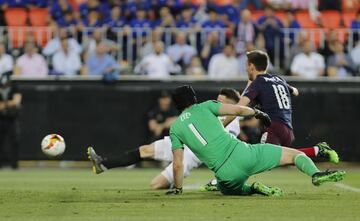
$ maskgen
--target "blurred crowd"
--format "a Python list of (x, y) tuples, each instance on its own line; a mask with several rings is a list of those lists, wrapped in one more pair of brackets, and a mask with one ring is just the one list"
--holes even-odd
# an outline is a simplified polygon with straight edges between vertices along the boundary
[[(114, 79), (126, 72), (127, 67), (136, 74), (159, 78), (164, 78), (173, 75), (209, 76), (213, 78), (231, 78), (246, 75), (246, 51), (257, 49), (267, 51), (271, 60), (270, 70), (278, 71), (275, 67), (282, 69), (282, 73), (307, 78), (315, 78), (319, 76), (344, 77), (358, 75), (360, 63), (360, 44), (356, 43), (358, 39), (357, 30), (360, 30), (360, 12), (357, 13), (349, 28), (355, 31), (352, 37), (355, 43), (346, 48), (346, 39), (340, 39), (335, 30), (329, 30), (322, 46), (312, 40), (310, 35), (297, 19), (296, 12), (300, 10), (307, 10), (316, 24), (321, 28), (324, 21), (318, 19), (322, 10), (333, 10), (342, 11), (347, 4), (353, 8), (358, 7), (358, 1), (322, 0), (318, 1), (308, 0), (234, 0), (228, 1), (206, 0), (136, 0), (130, 1), (110, 0), (106, 1), (88, 0), (76, 6), (67, 0), (48, 1), (44, 0), (0, 0), (2, 12), (12, 7), (21, 7), (25, 8), (40, 7), (49, 8), (48, 26), (54, 29), (54, 37), (43, 46), (38, 44), (32, 36), (27, 36), (25, 43), (15, 54), (5, 41), (0, 43), (0, 74), (11, 73), (27, 76), (68, 75), (100, 75), (107, 79)], [(166, 44), (165, 33), (167, 29), (171, 29), (169, 44)], [(119, 57), (117, 52), (128, 53), (129, 46), (133, 54)], [(261, 9), (263, 14), (255, 19), (253, 14)], [(283, 28), (294, 30), (288, 35), (284, 35)], [(137, 62), (130, 65), (125, 58), (130, 58)], [(281, 19), (276, 14), (279, 10), (285, 13)], [(6, 19), (0, 18), (1, 25), (6, 25)], [(290, 45), (287, 52), (284, 48), (284, 44)], [(140, 27), (147, 31), (133, 31)], [(121, 30), (121, 44), (119, 44), (119, 30)]]

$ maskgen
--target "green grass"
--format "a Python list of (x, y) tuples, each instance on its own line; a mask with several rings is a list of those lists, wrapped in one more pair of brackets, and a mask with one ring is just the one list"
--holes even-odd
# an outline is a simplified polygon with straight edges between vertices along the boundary
[[(0, 220), (32, 220), (36, 221), (65, 220), (73, 221), (80, 220), (92, 221), (115, 220), (129, 221), (134, 220), (207, 220), (316, 220), (360, 220), (360, 193), (345, 190), (330, 184), (319, 187), (312, 186), (308, 177), (292, 169), (278, 169), (252, 178), (263, 182), (269, 185), (275, 185), (283, 188), (285, 195), (279, 198), (272, 198), (260, 196), (241, 197), (225, 196), (215, 192), (203, 193), (196, 190), (185, 190), (182, 196), (165, 196), (163, 191), (152, 191), (148, 189), (148, 182), (160, 171), (153, 169), (115, 170), (99, 175), (94, 175), (88, 170), (65, 170), (26, 169), (15, 172), (9, 171), (0, 171)], [(190, 177), (185, 181), (185, 185), (199, 185), (207, 182), (212, 175), (207, 169), (194, 170)], [(360, 189), (360, 170), (351, 169), (343, 183)]]

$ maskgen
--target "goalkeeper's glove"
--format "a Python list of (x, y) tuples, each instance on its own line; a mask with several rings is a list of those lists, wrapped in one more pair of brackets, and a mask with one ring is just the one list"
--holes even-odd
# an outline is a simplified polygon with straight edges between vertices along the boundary
[(178, 195), (182, 194), (182, 188), (177, 188), (175, 187), (170, 190), (166, 192), (166, 195)]
[(254, 109), (255, 112), (254, 117), (257, 119), (261, 120), (263, 122), (264, 126), (269, 127), (271, 124), (271, 118), (268, 116), (269, 115), (257, 109)]

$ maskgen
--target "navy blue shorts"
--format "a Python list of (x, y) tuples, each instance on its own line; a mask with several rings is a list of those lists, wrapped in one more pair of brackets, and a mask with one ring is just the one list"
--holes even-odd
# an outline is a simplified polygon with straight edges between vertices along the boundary
[(268, 143), (287, 147), (291, 146), (295, 138), (294, 135), (293, 130), (290, 128), (285, 124), (279, 121), (275, 121), (273, 120), (270, 126), (265, 131), (261, 138), (261, 143)]

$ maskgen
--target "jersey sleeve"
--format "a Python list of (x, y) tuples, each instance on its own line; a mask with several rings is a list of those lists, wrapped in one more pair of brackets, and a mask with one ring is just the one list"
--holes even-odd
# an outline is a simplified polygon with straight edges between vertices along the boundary
[(173, 129), (173, 127), (171, 127), (170, 132), (170, 137), (172, 145), (172, 150), (183, 149), (183, 145), (182, 143), (176, 134)]
[(243, 94), (243, 96), (246, 96), (247, 97), (252, 101), (258, 96), (259, 92), (259, 79), (255, 79), (245, 90)]
[(202, 102), (202, 106), (203, 106), (212, 112), (215, 116), (219, 116), (219, 111), (222, 104), (219, 102), (212, 100), (208, 100), (210, 101), (207, 101), (203, 103)]

